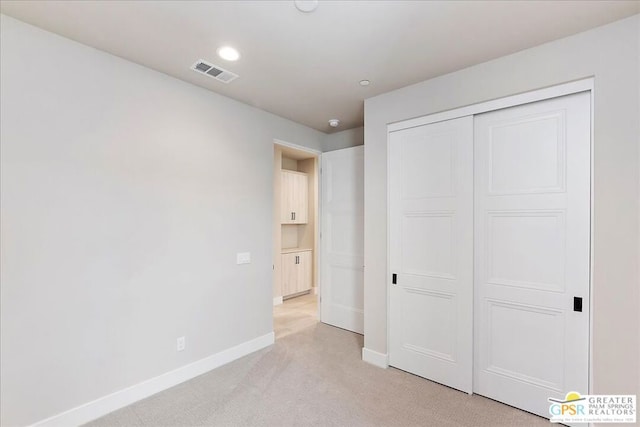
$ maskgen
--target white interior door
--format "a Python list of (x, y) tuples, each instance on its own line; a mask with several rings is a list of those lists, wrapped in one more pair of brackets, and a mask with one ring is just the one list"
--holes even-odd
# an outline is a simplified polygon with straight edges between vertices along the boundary
[(397, 281), (395, 285), (390, 277), (390, 331), (389, 362), (393, 366), (466, 392), (472, 392), (472, 344), (473, 330), (472, 319), (473, 293), (473, 117), (462, 118), (392, 132), (389, 138), (390, 268)]
[(364, 210), (364, 146), (350, 148), (322, 153), (322, 200), (321, 239), (321, 321), (345, 329), (362, 334), (364, 329), (363, 310), (363, 299), (364, 287), (363, 276), (364, 254), (364, 232), (363, 228)]
[[(548, 417), (549, 397), (562, 399), (569, 390), (588, 394), (589, 316), (590, 162), (590, 100), (588, 92), (482, 114), (475, 117), (475, 341), (474, 392), (543, 416)], [(582, 312), (574, 311), (574, 298), (582, 298)]]

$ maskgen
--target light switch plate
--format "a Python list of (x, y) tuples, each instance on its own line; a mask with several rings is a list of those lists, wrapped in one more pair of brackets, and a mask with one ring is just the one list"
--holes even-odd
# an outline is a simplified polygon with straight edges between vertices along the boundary
[(249, 264), (251, 261), (251, 256), (250, 252), (245, 252), (243, 253), (237, 253), (237, 264)]

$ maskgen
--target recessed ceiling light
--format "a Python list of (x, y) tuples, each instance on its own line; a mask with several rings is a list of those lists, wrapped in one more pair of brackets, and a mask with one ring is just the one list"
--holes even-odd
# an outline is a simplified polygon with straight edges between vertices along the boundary
[(308, 13), (312, 12), (317, 8), (318, 4), (318, 0), (294, 0), (294, 3), (297, 9), (302, 12)]
[(366, 86), (370, 85), (370, 81), (365, 79), (363, 80), (362, 80), (358, 83), (362, 86)]
[(224, 47), (220, 47), (217, 51), (217, 54), (223, 59), (227, 60), (228, 61), (235, 61), (239, 59), (240, 55), (238, 51), (232, 47), (228, 46), (222, 46)]
[(338, 127), (340, 123), (340, 120), (338, 119), (330, 119), (328, 122), (331, 127)]

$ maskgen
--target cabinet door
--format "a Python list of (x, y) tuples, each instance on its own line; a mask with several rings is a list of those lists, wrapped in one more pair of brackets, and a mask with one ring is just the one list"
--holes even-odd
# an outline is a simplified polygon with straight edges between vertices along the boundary
[(305, 251), (297, 253), (298, 257), (298, 261), (297, 282), (297, 292), (303, 292), (311, 289), (312, 285), (312, 251)]
[(298, 274), (298, 265), (296, 262), (298, 253), (289, 253), (287, 254), (282, 254), (282, 295), (285, 296), (293, 294), (297, 292)]
[(293, 223), (293, 203), (294, 185), (294, 181), (295, 175), (288, 172), (282, 171), (281, 176), (281, 223)]
[(306, 224), (308, 221), (308, 178), (306, 174), (302, 173), (287, 171), (283, 170), (281, 176), (281, 223), (286, 224)]
[(301, 224), (306, 224), (308, 221), (308, 176), (300, 174), (296, 174), (292, 176), (294, 181), (293, 188), (292, 208), (295, 213), (294, 223)]

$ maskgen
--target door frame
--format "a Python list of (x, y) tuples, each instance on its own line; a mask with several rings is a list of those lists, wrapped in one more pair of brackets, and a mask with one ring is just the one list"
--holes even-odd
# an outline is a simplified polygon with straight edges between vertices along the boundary
[[(305, 152), (316, 159), (316, 168), (318, 195), (320, 195), (322, 190), (321, 176), (322, 166), (322, 151), (274, 138), (272, 142), (273, 146), (277, 145), (283, 147), (291, 148), (300, 151)], [(321, 322), (320, 298), (322, 285), (321, 272), (321, 265), (322, 261), (320, 251), (314, 249), (314, 255), (317, 267), (315, 289), (318, 295), (317, 320)], [(321, 197), (317, 197), (316, 208), (317, 225), (314, 235), (315, 246), (319, 248), (321, 243), (320, 238), (322, 227), (321, 217), (322, 215), (322, 204)], [(272, 261), (275, 266), (275, 259), (280, 253), (272, 253)], [(271, 165), (273, 171), (274, 167), (273, 157), (272, 158)], [(272, 194), (272, 202), (275, 206), (275, 201)], [(274, 244), (272, 235), (272, 249)], [(272, 324), (273, 322), (273, 309), (272, 311)], [(273, 223), (277, 219), (273, 218)], [(271, 305), (275, 305), (274, 300)]]
[[(594, 223), (593, 219), (594, 205), (594, 93), (595, 81), (594, 77), (589, 77), (523, 93), (431, 114), (425, 116), (393, 122), (387, 124), (387, 172), (390, 171), (390, 133), (397, 131), (467, 116), (473, 116), (492, 111), (583, 92), (589, 92), (590, 98), (590, 198), (589, 275), (589, 304), (593, 309), (593, 271)], [(390, 317), (390, 294), (389, 290), (391, 273), (390, 264), (390, 246), (387, 244), (386, 265), (387, 280), (386, 323), (387, 353), (384, 367), (389, 367)], [(591, 394), (593, 385), (593, 371), (592, 367), (593, 353), (593, 311), (589, 310), (590, 314), (589, 323), (588, 387), (587, 394)], [(387, 173), (387, 227), (386, 234), (388, 244), (390, 237), (390, 223), (388, 219), (390, 212), (390, 189), (389, 182), (391, 173)]]

